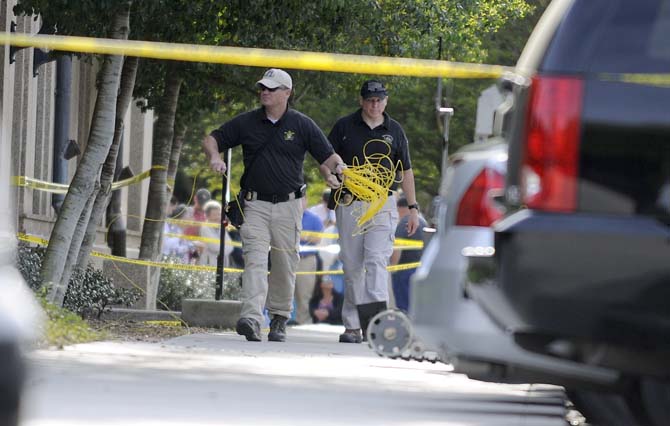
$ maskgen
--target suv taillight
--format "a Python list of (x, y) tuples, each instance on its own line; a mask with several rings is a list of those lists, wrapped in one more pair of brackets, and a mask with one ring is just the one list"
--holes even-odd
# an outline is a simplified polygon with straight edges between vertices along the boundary
[(557, 77), (537, 76), (533, 78), (530, 90), (526, 122), (526, 140), (522, 172), (522, 183), (523, 199), (528, 208), (549, 211), (574, 211), (576, 207), (577, 190), (578, 157), (580, 138), (583, 85), (583, 80), (572, 77)]
[(455, 224), (462, 226), (479, 226), (488, 227), (496, 220), (503, 216), (503, 212), (495, 203), (493, 196), (499, 194), (504, 186), (504, 176), (500, 173), (492, 169), (485, 168), (479, 174), (468, 188), (461, 199), (457, 212)]

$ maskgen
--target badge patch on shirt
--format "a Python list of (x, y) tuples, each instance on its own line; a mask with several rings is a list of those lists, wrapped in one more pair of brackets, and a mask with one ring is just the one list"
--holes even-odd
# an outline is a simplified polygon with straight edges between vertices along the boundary
[(288, 130), (284, 132), (284, 140), (286, 141), (290, 141), (294, 140), (295, 134), (295, 132), (291, 130)]
[(393, 140), (394, 140), (391, 134), (386, 134), (381, 137), (385, 140), (384, 141), (388, 143), (388, 144), (392, 144)]

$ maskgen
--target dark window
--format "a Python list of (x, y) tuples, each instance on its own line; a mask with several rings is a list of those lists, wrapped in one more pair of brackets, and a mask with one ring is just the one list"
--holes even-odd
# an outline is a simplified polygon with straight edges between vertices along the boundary
[(559, 27), (543, 61), (540, 71), (554, 73), (666, 73), (670, 71), (670, 0), (576, 0)]

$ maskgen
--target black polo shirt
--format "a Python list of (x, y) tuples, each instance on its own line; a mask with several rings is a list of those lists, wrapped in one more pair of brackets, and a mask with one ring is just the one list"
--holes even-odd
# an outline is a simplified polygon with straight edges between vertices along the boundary
[[(388, 114), (384, 113), (384, 120), (382, 124), (372, 129), (364, 122), (361, 108), (355, 112), (339, 119), (335, 124), (328, 137), (336, 153), (338, 153), (347, 165), (354, 165), (354, 157), (357, 161), (358, 166), (364, 164), (366, 156), (370, 157), (375, 154), (387, 155), (390, 160), (386, 159), (379, 163), (391, 170), (399, 161), (403, 170), (411, 169), (411, 163), (407, 138), (400, 124), (391, 118)], [(391, 188), (396, 189), (398, 184), (394, 183)], [(396, 181), (400, 180), (400, 176), (396, 176)]]
[[(288, 109), (281, 119), (274, 124), (267, 118), (264, 107), (240, 114), (210, 134), (216, 140), (220, 152), (242, 144), (244, 165), (247, 176), (245, 182), (239, 182), (242, 188), (266, 194), (274, 194), (281, 195), (296, 191), (304, 184), (303, 165), (306, 152), (310, 153), (320, 165), (334, 153), (324, 134), (311, 118), (293, 109)], [(249, 166), (256, 154), (265, 144), (270, 144), (261, 151), (258, 158)]]

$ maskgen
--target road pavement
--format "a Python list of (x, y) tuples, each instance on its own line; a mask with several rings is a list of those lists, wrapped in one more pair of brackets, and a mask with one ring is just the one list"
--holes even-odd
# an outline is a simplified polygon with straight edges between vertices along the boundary
[(161, 343), (100, 342), (70, 346), (62, 350), (37, 350), (29, 355), (30, 374), (23, 411), (23, 426), (102, 426), (115, 425), (160, 426), (261, 425), (317, 426), (358, 424), (375, 425), (468, 426), (472, 425), (521, 426), (567, 426), (564, 396), (561, 388), (545, 385), (507, 385), (479, 382), (451, 372), (448, 365), (380, 358), (365, 345), (336, 343), (341, 327), (319, 325), (288, 328), (288, 342), (249, 342), (232, 332), (187, 335)]

